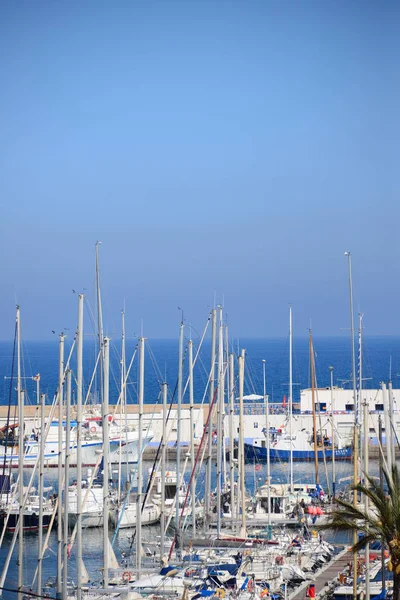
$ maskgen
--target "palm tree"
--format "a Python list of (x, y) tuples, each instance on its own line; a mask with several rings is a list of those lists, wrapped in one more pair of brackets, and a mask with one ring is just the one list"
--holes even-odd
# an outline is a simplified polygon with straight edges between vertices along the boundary
[(382, 468), (386, 485), (386, 492), (381, 488), (374, 478), (365, 473), (366, 484), (353, 485), (354, 493), (361, 493), (368, 498), (369, 509), (366, 511), (348, 502), (337, 499), (337, 505), (331, 515), (329, 522), (320, 528), (337, 531), (362, 533), (364, 535), (352, 547), (352, 552), (357, 552), (362, 549), (368, 544), (378, 539), (389, 551), (389, 569), (393, 571), (393, 600), (400, 600), (400, 480), (397, 465), (393, 464), (390, 475), (388, 469)]

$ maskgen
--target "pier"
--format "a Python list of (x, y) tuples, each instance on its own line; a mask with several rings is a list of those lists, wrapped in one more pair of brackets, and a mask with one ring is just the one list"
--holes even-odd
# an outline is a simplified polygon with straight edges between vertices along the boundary
[(316, 598), (321, 598), (323, 594), (327, 591), (327, 586), (326, 584), (337, 578), (338, 574), (342, 571), (349, 562), (353, 560), (353, 556), (351, 552), (349, 552), (347, 547), (346, 547), (332, 558), (332, 560), (321, 568), (315, 575), (314, 579), (305, 582), (288, 595), (288, 600), (304, 600), (306, 597), (306, 591), (310, 584), (311, 583), (315, 585), (316, 593)]

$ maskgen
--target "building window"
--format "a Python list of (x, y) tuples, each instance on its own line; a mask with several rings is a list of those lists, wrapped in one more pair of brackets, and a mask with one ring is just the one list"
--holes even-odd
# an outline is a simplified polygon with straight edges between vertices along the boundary
[(345, 406), (345, 410), (348, 411), (354, 411), (354, 404), (346, 404)]
[(383, 413), (384, 409), (384, 405), (382, 404), (375, 404), (375, 410), (378, 411), (382, 411)]
[(254, 428), (257, 428), (258, 430), (258, 422), (254, 422)]

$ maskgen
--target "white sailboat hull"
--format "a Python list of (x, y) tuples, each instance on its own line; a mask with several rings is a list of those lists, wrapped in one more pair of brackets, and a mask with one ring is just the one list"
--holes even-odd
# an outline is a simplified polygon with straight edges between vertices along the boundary
[[(119, 464), (120, 460), (124, 463), (137, 463), (139, 458), (138, 443), (138, 433), (135, 431), (123, 435), (123, 442), (118, 436), (110, 440), (109, 452), (110, 462), (113, 464)], [(101, 439), (92, 438), (82, 440), (82, 466), (87, 467), (91, 467), (95, 466), (98, 460), (99, 456), (103, 454), (103, 444)], [(46, 441), (45, 448), (45, 457), (44, 459), (46, 467), (54, 467), (58, 466), (59, 445), (57, 440)], [(30, 441), (26, 444), (24, 460), (24, 467), (33, 467), (37, 460), (40, 447), (40, 441)], [(17, 447), (9, 448), (0, 446), (0, 461), (10, 467), (17, 467), (19, 459)], [(70, 448), (70, 466), (75, 468), (77, 461), (76, 442), (72, 441)], [(153, 437), (152, 433), (147, 432), (143, 432), (143, 446), (147, 445)], [(65, 450), (65, 444), (63, 444), (63, 450)]]

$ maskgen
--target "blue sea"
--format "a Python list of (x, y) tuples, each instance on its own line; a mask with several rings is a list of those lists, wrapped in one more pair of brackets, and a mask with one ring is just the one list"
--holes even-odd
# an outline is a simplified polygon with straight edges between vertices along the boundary
[[(263, 394), (262, 360), (266, 360), (267, 370), (267, 392), (276, 403), (288, 394), (288, 378), (289, 346), (288, 339), (251, 339), (242, 341), (232, 350), (236, 356), (241, 348), (246, 348), (246, 393)], [(23, 347), (23, 372), (27, 401), (32, 404), (36, 404), (36, 383), (30, 378), (40, 372), (41, 392), (46, 392), (48, 403), (52, 399), (57, 387), (58, 360), (58, 348), (56, 340), (47, 342), (24, 342)], [(373, 388), (392, 377), (395, 388), (400, 372), (400, 337), (365, 337), (363, 349), (363, 387)], [(159, 399), (160, 383), (166, 379), (173, 397), (177, 378), (178, 340), (147, 340), (145, 364), (145, 402), (154, 403)], [(351, 387), (351, 350), (349, 336), (314, 339), (318, 387), (330, 386), (329, 366), (334, 366), (334, 384)], [(299, 338), (294, 341), (293, 364), (294, 400), (299, 399), (300, 389), (309, 387), (309, 339)], [(102, 530), (85, 530), (83, 551), (85, 564), (92, 579), (99, 580), (101, 576), (102, 554)], [(13, 357), (13, 342), (0, 342), (0, 375), (3, 383), (0, 392), (0, 404), (7, 404), (10, 398), (15, 404), (15, 379), (11, 380)], [(210, 361), (210, 344), (208, 340), (200, 352), (195, 371), (195, 394), (197, 402), (201, 402), (208, 376)], [(120, 377), (120, 346), (116, 340), (111, 343), (111, 370), (110, 383), (111, 403), (117, 400)], [(31, 534), (25, 537), (26, 558), (24, 564), (24, 580), (29, 586), (36, 566), (37, 546), (37, 535)], [(251, 491), (266, 480), (266, 466), (261, 464), (261, 470), (256, 471), (253, 465), (246, 465), (246, 487)], [(56, 532), (50, 535), (50, 547), (43, 562), (44, 579), (55, 575), (55, 564)], [(96, 354), (94, 343), (85, 343), (84, 356), (85, 387), (90, 380)], [(124, 530), (117, 534), (114, 548), (118, 559), (123, 560), (130, 555), (128, 535)], [(137, 403), (138, 358), (136, 354), (128, 384), (128, 398), (130, 403)], [(314, 481), (314, 469), (313, 464), (296, 464), (295, 474), (296, 480)], [(17, 582), (17, 554), (15, 549), (6, 581), (6, 588), (15, 589)], [(272, 464), (272, 480), (287, 482), (289, 469), (287, 464)], [(337, 479), (344, 478), (352, 473), (351, 464), (342, 463), (337, 465)], [(12, 537), (6, 536), (0, 551), (0, 570), (4, 563)], [(144, 536), (154, 540), (159, 533), (159, 528), (154, 526), (145, 531)], [(131, 340), (127, 345), (127, 361), (128, 365), (135, 350), (136, 342)], [(47, 473), (47, 484), (56, 485), (56, 470), (50, 468)], [(69, 568), (71, 577), (75, 574), (74, 552), (72, 552)], [(371, 461), (370, 471), (376, 474), (378, 467), (376, 461)], [(198, 478), (200, 491), (204, 478), (204, 470)], [(321, 465), (321, 483), (325, 487), (325, 474)], [(3, 593), (4, 598), (15, 598), (15, 593)], [(75, 357), (71, 358), (71, 367), (75, 370)], [(66, 342), (66, 357), (69, 351), (70, 342)], [(184, 369), (187, 377), (187, 356)], [(145, 463), (145, 473), (150, 465)], [(71, 481), (76, 476), (72, 470)]]
[[(230, 349), (236, 356), (244, 347), (246, 355), (245, 393), (263, 394), (262, 360), (266, 360), (267, 391), (272, 401), (279, 402), (288, 393), (289, 367), (289, 340), (282, 338), (270, 339), (243, 339)], [(36, 384), (31, 378), (40, 372), (40, 392), (45, 393), (47, 403), (51, 402), (57, 387), (58, 367), (58, 344), (56, 340), (38, 342), (30, 341), (22, 344), (22, 370), (27, 403), (36, 404)], [(157, 403), (160, 393), (160, 386), (163, 381), (168, 382), (171, 399), (176, 388), (178, 365), (178, 340), (146, 340), (145, 363), (145, 403)], [(365, 337), (363, 341), (363, 387), (375, 388), (391, 376), (395, 388), (400, 374), (400, 337)], [(315, 354), (317, 383), (319, 387), (330, 386), (330, 366), (334, 367), (334, 384), (345, 387), (351, 387), (351, 353), (350, 336), (315, 338), (313, 342)], [(15, 403), (16, 356), (13, 363), (13, 342), (0, 343), (0, 404)], [(309, 340), (305, 337), (295, 339), (293, 347), (293, 367), (294, 401), (299, 399), (300, 390), (310, 386)], [(194, 374), (195, 401), (201, 403), (208, 377), (210, 365), (210, 341), (206, 340), (200, 350)], [(110, 346), (110, 402), (115, 403), (119, 395), (121, 348), (119, 340), (112, 340)], [(84, 349), (84, 386), (88, 387), (96, 360), (97, 350), (93, 342), (86, 342)], [(131, 367), (127, 388), (129, 403), (136, 404), (138, 389), (138, 351)], [(127, 342), (126, 359), (128, 366), (137, 347), (137, 342), (131, 339)], [(66, 338), (65, 357), (69, 355), (72, 342)], [(96, 376), (92, 389), (95, 399), (98, 388)], [(71, 368), (75, 370), (75, 352), (71, 357)], [(187, 352), (185, 352), (184, 369), (187, 378)], [(199, 347), (194, 339), (194, 354)], [(188, 402), (188, 394), (183, 400)], [(358, 366), (358, 355), (355, 360)]]

